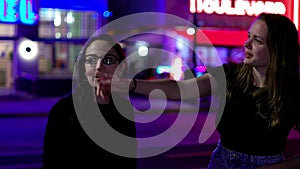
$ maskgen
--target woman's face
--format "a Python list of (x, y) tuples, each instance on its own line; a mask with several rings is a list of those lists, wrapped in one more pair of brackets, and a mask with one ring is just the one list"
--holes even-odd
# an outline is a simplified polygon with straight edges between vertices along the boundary
[(254, 21), (248, 31), (248, 38), (245, 43), (244, 45), (245, 51), (245, 57), (243, 61), (244, 64), (248, 64), (254, 67), (258, 68), (262, 68), (266, 69), (269, 63), (270, 54), (268, 49), (267, 42), (268, 28), (265, 22), (259, 19)]
[(96, 40), (90, 44), (87, 48), (85, 58), (86, 56), (85, 69), (86, 70), (85, 74), (91, 86), (95, 87), (97, 86), (96, 77), (101, 77), (104, 73), (108, 73), (113, 74), (119, 64), (118, 60), (118, 56), (116, 50), (112, 49), (108, 51), (106, 51), (112, 47), (107, 41), (101, 40)]

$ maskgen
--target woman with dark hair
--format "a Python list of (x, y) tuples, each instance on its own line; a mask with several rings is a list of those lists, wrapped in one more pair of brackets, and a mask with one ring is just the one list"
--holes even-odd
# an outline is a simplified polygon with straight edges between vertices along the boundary
[[(114, 73), (125, 57), (123, 50), (120, 45), (116, 42), (109, 35), (103, 34), (92, 36), (84, 45), (76, 61), (74, 73), (73, 92), (60, 100), (54, 105), (50, 111), (46, 128), (44, 140), (44, 151), (43, 168), (116, 168), (120, 166), (133, 169), (136, 168), (136, 160), (135, 156), (136, 150), (136, 143), (135, 139), (136, 133), (136, 129), (134, 121), (134, 111), (129, 108), (122, 110), (126, 112), (126, 118), (117, 109), (114, 101), (109, 90), (98, 94), (100, 86), (98, 84), (99, 78), (104, 73)], [(126, 142), (122, 143), (121, 140), (113, 140), (111, 130), (105, 129), (106, 123), (116, 132), (131, 138), (131, 142)], [(117, 99), (118, 103), (125, 101), (122, 97)], [(100, 121), (102, 116), (105, 121)], [(121, 147), (126, 147), (125, 151)]]
[[(154, 89), (161, 89), (169, 99), (183, 99), (180, 92), (184, 91), (185, 97), (193, 98), (201, 96), (207, 96), (212, 94), (220, 94), (221, 88), (226, 82), (225, 93), (226, 97), (225, 106), (219, 121), (217, 125), (217, 130), (220, 135), (220, 140), (211, 157), (208, 169), (223, 169), (227, 168), (242, 169), (253, 169), (257, 167), (280, 162), (284, 160), (283, 153), (286, 146), (289, 133), (292, 128), (300, 129), (299, 110), (299, 79), (298, 75), (299, 67), (299, 47), (298, 32), (293, 22), (288, 18), (279, 14), (271, 14), (261, 13), (254, 21), (251, 25), (248, 31), (248, 39), (244, 42), (245, 56), (241, 63), (227, 63), (222, 66), (214, 68), (210, 68), (208, 73), (196, 78), (198, 91), (191, 90), (196, 79), (189, 79), (177, 82), (169, 79), (157, 80), (145, 80), (135, 79), (130, 87), (135, 93), (147, 95)], [(112, 83), (109, 79), (105, 81), (105, 85), (113, 85), (116, 92), (124, 91), (123, 83), (128, 83), (129, 79), (120, 79), (116, 83)], [(219, 70), (224, 70), (226, 80), (223, 81), (213, 74)], [(214, 93), (211, 91), (218, 91)]]

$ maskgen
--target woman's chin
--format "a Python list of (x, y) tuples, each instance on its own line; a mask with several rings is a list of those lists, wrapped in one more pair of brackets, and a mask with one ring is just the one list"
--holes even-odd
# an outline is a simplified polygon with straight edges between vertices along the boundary
[(244, 58), (243, 63), (247, 65), (251, 65), (252, 64), (252, 60), (248, 58)]

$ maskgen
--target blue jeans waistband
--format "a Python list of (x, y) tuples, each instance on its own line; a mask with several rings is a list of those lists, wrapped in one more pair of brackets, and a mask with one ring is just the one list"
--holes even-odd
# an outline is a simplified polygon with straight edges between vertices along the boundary
[(219, 168), (224, 168), (245, 169), (251, 169), (260, 166), (277, 163), (283, 160), (283, 154), (273, 155), (270, 156), (252, 155), (231, 150), (223, 146), (219, 140), (217, 147), (214, 151), (210, 162), (210, 167), (208, 167), (212, 169)]

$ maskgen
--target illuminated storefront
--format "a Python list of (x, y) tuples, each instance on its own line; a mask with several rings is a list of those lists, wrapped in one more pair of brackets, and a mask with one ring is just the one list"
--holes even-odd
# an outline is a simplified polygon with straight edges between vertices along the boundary
[[(85, 40), (103, 24), (105, 19), (102, 12), (108, 9), (108, 1), (102, 0), (79, 0), (65, 1), (53, 0), (49, 1), (45, 0), (1, 0), (0, 27), (0, 87), (8, 88), (13, 87), (14, 78), (19, 79), (19, 77), (27, 80), (26, 83), (22, 83), (17, 87), (28, 86), (39, 86), (31, 83), (37, 79), (41, 82), (41, 79), (66, 79), (70, 82), (74, 61)], [(196, 72), (197, 75), (206, 69), (203, 65), (215, 65), (215, 57), (220, 57), (223, 62), (230, 60), (240, 60), (242, 56), (240, 49), (247, 37), (247, 30), (250, 24), (257, 15), (262, 12), (267, 12), (284, 14), (293, 20), (296, 26), (299, 27), (299, 0), (220, 0), (175, 0), (177, 1), (160, 0), (146, 1), (132, 0), (130, 1), (118, 1), (116, 5), (121, 5), (122, 9), (119, 8), (113, 9), (119, 12), (128, 9), (132, 11), (125, 11), (125, 15), (136, 12), (156, 11), (175, 15), (191, 22), (208, 37), (209, 41), (198, 36), (199, 32), (193, 32), (192, 28), (183, 27), (179, 25), (165, 31), (166, 35), (175, 39), (154, 36), (150, 38), (140, 38), (145, 40), (142, 44), (140, 39), (129, 41), (126, 45), (126, 49), (128, 53), (136, 51), (147, 51), (147, 54), (141, 53), (140, 60), (131, 63), (130, 68), (137, 69), (145, 67), (147, 63), (151, 63), (151, 47), (165, 49), (170, 51), (174, 51), (174, 56), (162, 56), (161, 61), (161, 65), (156, 70), (158, 74), (166, 72), (174, 75), (174, 79), (180, 79), (174, 74), (172, 66), (178, 67), (184, 63)], [(38, 52), (34, 61), (28, 61), (16, 62), (17, 54), (17, 46), (22, 39), (23, 35), (30, 35), (31, 37), (24, 37), (37, 43)], [(181, 43), (195, 43), (194, 51), (203, 58), (196, 58), (192, 51)], [(217, 52), (216, 54), (211, 47), (206, 46), (211, 42)], [(39, 89), (29, 89), (33, 92)], [(177, 74), (183, 74), (183, 70)], [(120, 16), (123, 14), (116, 14)]]
[[(81, 47), (89, 36), (93, 34), (103, 23), (105, 19), (102, 13), (107, 10), (107, 4), (106, 0), (97, 1), (93, 0), (80, 1), (80, 0), (65, 1), (53, 0), (49, 1), (45, 0), (0, 0), (0, 50), (1, 54), (0, 59), (0, 88), (15, 88), (18, 90), (24, 90), (31, 93), (43, 95), (47, 93), (40, 93), (40, 83), (48, 83), (42, 80), (54, 81), (58, 79), (69, 85), (72, 75), (74, 61)], [(51, 90), (51, 84), (49, 89)]]
[(34, 25), (38, 23), (39, 17), (36, 11), (38, 8), (37, 1), (31, 0), (22, 0), (18, 1), (12, 0), (1, 0), (0, 3), (0, 50), (1, 54), (0, 59), (0, 87), (11, 88), (13, 84), (13, 53), (15, 44), (14, 44), (16, 40), (18, 35), (16, 33), (17, 25), (19, 24), (30, 25)]

